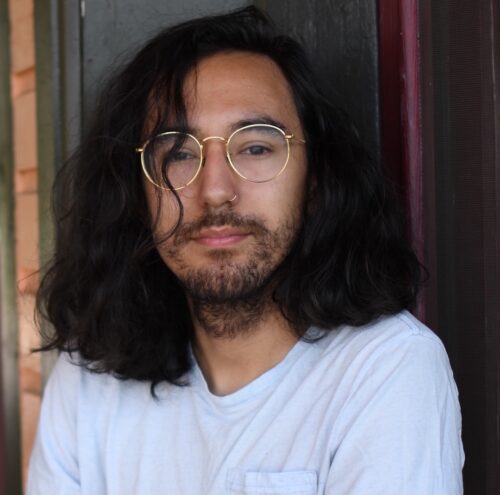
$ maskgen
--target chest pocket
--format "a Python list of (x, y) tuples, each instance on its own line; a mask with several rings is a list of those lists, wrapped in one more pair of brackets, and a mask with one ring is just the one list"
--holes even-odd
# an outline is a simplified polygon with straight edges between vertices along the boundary
[(317, 473), (311, 470), (305, 471), (263, 472), (246, 472), (238, 469), (234, 469), (229, 471), (227, 479), (227, 493), (231, 495), (317, 495)]

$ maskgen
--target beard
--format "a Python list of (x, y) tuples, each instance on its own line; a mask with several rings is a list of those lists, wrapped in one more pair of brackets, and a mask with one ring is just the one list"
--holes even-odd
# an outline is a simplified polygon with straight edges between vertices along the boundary
[[(272, 310), (277, 308), (271, 295), (278, 282), (279, 274), (284, 266), (284, 261), (291, 250), (299, 230), (300, 218), (292, 218), (280, 225), (277, 229), (270, 231), (261, 220), (253, 216), (241, 216), (232, 211), (208, 213), (198, 221), (181, 225), (167, 245), (162, 248), (162, 256), (183, 287), (190, 302), (194, 318), (199, 322), (206, 332), (213, 336), (231, 338), (247, 333)], [(251, 233), (253, 238), (251, 244), (245, 248), (245, 258), (239, 262), (231, 250), (214, 248), (207, 252), (208, 262), (204, 266), (195, 268), (188, 266), (183, 257), (183, 247), (202, 229), (217, 226), (228, 226), (240, 228)]]

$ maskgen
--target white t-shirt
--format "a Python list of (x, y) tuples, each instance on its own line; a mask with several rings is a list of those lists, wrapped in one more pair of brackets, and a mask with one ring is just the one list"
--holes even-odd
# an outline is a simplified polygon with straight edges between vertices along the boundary
[[(108, 374), (95, 374), (71, 363), (68, 355), (61, 356), (45, 390), (38, 432), (30, 467), (28, 495), (149, 495), (159, 494), (192, 495), (455, 495), (462, 494), (462, 467), (464, 458), (461, 441), (461, 420), (456, 387), (445, 350), (438, 337), (407, 312), (358, 328), (344, 327), (331, 331), (315, 344), (299, 341), (279, 364), (236, 392), (226, 396), (214, 396), (209, 390), (200, 369), (196, 366), (190, 374), (191, 386), (182, 388), (163, 383), (157, 388), (158, 400), (151, 397), (149, 384), (130, 380), (121, 381)], [(309, 335), (317, 334), (319, 330), (311, 329)]]

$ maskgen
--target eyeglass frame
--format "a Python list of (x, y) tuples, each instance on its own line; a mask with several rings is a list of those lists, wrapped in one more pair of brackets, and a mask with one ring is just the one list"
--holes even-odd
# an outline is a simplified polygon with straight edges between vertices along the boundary
[[(275, 125), (263, 123), (255, 123), (244, 126), (233, 131), (227, 139), (220, 136), (209, 136), (202, 139), (201, 142), (193, 135), (189, 133), (180, 131), (168, 131), (158, 134), (144, 142), (141, 147), (135, 148), (135, 152), (140, 154), (141, 163), (142, 169), (146, 177), (155, 187), (172, 192), (184, 189), (190, 185), (195, 181), (203, 167), (205, 162), (204, 153), (204, 143), (210, 140), (216, 139), (225, 143), (226, 153), (227, 160), (231, 168), (238, 176), (244, 180), (255, 183), (264, 183), (273, 180), (284, 172), (290, 158), (290, 141), (295, 140), (303, 144), (307, 144), (305, 140), (298, 138), (293, 134), (288, 134), (282, 129)], [(229, 151), (229, 144), (234, 135), (241, 131), (256, 127), (265, 127), (279, 131), (283, 136), (287, 145), (287, 156), (285, 161), (279, 172), (269, 179), (261, 180), (254, 180), (246, 178), (236, 167), (233, 163)], [(186, 184), (176, 188), (172, 188), (156, 184), (151, 177), (147, 170), (144, 158), (144, 152), (149, 143), (158, 138), (166, 135), (184, 135), (193, 139), (198, 145), (200, 149), (200, 158), (198, 167), (192, 179)]]

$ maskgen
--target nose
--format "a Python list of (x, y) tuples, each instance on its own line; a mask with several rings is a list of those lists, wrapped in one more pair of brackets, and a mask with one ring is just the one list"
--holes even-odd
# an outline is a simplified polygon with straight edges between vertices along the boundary
[(237, 179), (227, 161), (225, 141), (223, 138), (215, 137), (210, 137), (203, 140), (203, 156), (204, 158), (203, 167), (197, 180), (197, 196), (202, 204), (209, 207), (216, 208), (232, 202), (238, 193), (237, 188)]

